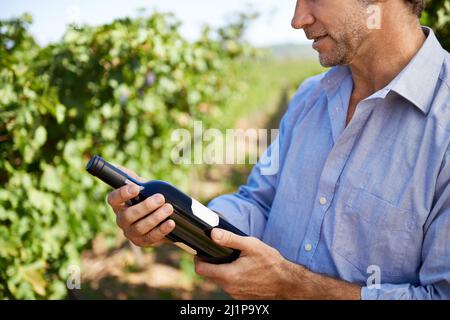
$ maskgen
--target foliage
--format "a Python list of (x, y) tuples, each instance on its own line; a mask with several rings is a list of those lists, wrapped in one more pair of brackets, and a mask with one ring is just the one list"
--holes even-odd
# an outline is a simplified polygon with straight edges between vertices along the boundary
[(114, 218), (105, 203), (106, 187), (85, 173), (84, 166), (92, 154), (100, 154), (110, 161), (130, 167), (149, 178), (161, 178), (181, 185), (186, 168), (172, 165), (170, 158), (171, 145), (170, 134), (174, 128), (190, 128), (194, 119), (217, 125), (221, 123), (220, 119), (232, 117), (225, 108), (231, 94), (238, 91), (239, 83), (229, 67), (231, 62), (251, 54), (253, 50), (240, 39), (245, 24), (240, 21), (215, 31), (206, 27), (199, 41), (189, 43), (179, 33), (179, 23), (172, 15), (156, 13), (134, 19), (120, 19), (99, 27), (81, 26), (70, 27), (60, 42), (40, 48), (27, 30), (32, 18), (27, 16), (0, 22), (0, 185), (0, 298), (60, 298), (66, 294), (66, 281), (70, 264), (79, 264), (79, 252), (87, 247), (95, 234), (114, 230)]
[(426, 5), (425, 10), (422, 15), (421, 20), (422, 24), (432, 27), (441, 43), (444, 48), (448, 51), (450, 51), (450, 0), (425, 0)]

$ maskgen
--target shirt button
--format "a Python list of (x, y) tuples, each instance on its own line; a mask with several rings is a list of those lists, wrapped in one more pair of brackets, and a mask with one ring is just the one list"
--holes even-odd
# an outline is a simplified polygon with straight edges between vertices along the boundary
[(325, 205), (327, 203), (327, 199), (325, 197), (321, 197), (319, 200), (319, 202), (321, 205)]
[(305, 244), (304, 248), (306, 252), (307, 251), (308, 252), (312, 250), (312, 245), (310, 244)]

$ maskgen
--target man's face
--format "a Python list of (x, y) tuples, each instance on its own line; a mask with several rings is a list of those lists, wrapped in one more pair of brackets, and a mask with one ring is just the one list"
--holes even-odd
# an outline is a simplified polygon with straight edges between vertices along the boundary
[(364, 0), (297, 0), (295, 12), (292, 22), (292, 26), (297, 29), (303, 28), (308, 39), (314, 39), (313, 48), (319, 52), (319, 56), (320, 62), (323, 66), (328, 67), (350, 63), (361, 47), (364, 41), (368, 37), (369, 31), (367, 27), (367, 7), (370, 1)]

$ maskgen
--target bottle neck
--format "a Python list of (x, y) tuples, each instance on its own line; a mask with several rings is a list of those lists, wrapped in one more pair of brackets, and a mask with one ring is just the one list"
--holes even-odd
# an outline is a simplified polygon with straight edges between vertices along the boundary
[(121, 187), (132, 182), (138, 185), (142, 185), (142, 183), (138, 181), (121, 170), (107, 162), (106, 161), (104, 166), (97, 176), (112, 187), (116, 189)]
[(98, 156), (94, 156), (88, 164), (86, 168), (88, 172), (97, 177), (112, 187), (116, 189), (121, 187), (131, 182), (132, 182), (138, 185), (142, 185), (142, 183), (106, 161), (102, 158)]

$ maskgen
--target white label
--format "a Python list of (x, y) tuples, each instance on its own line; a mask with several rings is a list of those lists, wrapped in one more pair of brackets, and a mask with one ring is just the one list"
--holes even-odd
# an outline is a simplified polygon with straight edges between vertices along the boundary
[(192, 199), (192, 203), (191, 208), (195, 216), (199, 218), (203, 221), (208, 224), (212, 227), (215, 227), (219, 225), (219, 216), (214, 212), (206, 207), (196, 200), (191, 198)]

